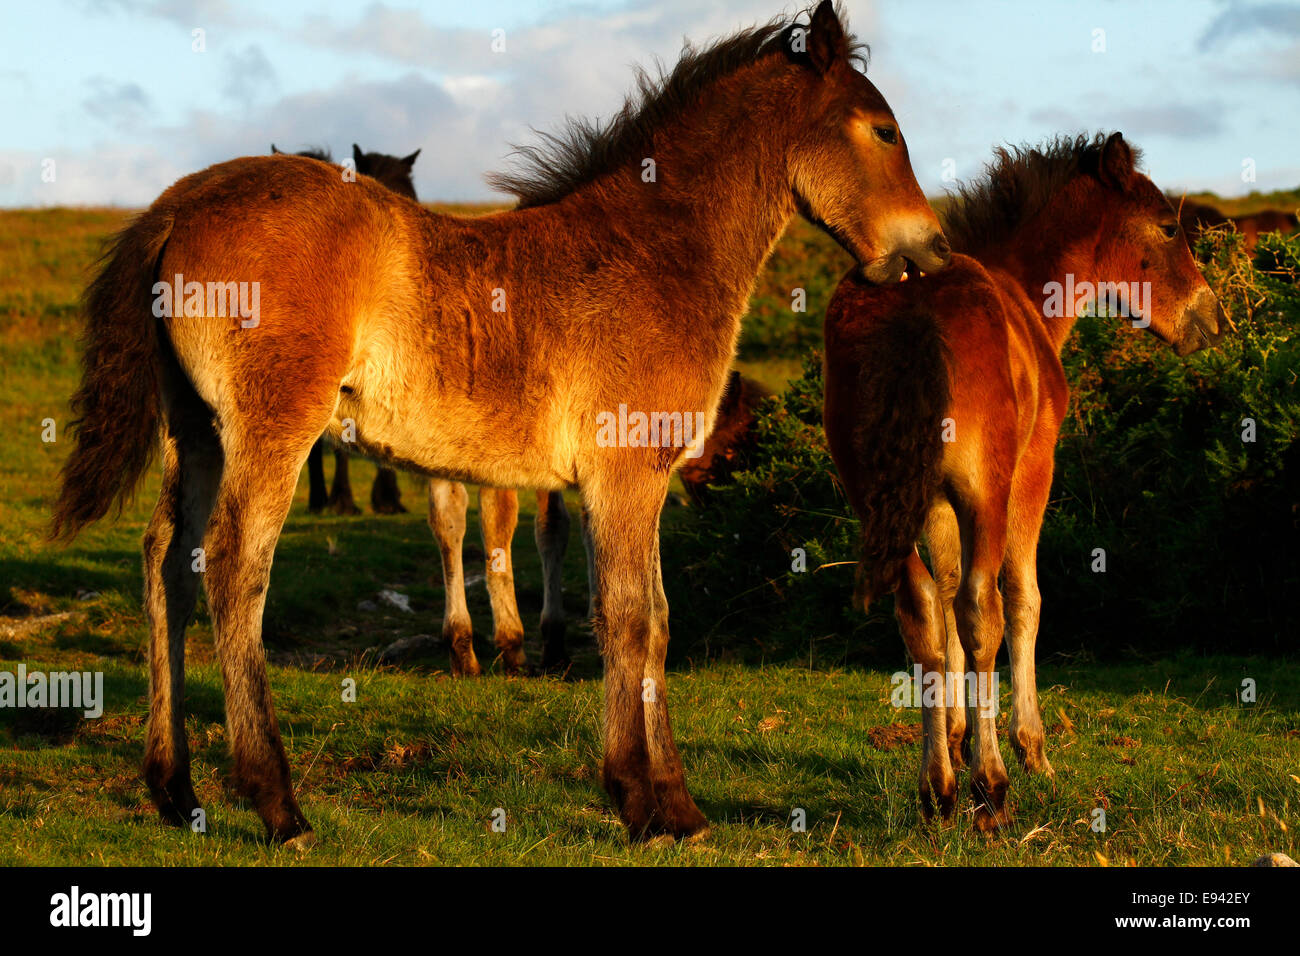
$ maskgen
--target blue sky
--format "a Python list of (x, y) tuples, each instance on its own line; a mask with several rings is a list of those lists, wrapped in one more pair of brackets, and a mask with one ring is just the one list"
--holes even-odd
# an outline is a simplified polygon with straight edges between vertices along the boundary
[[(700, 42), (803, 5), (769, 0), (488, 0), (426, 3), (209, 0), (51, 0), (41, 3), (5, 3), (0, 14), (0, 205), (102, 204), (145, 205), (179, 176), (233, 156), (320, 144), (345, 157), (354, 141), (369, 149), (405, 154), (421, 147), (416, 187), (424, 199), (494, 199), (482, 173), (502, 167), (512, 143), (533, 141), (530, 127), (553, 129), (568, 115), (606, 116), (618, 107), (631, 82), (633, 63), (675, 62), (684, 37)], [(961, 180), (977, 175), (995, 143), (1037, 141), (1055, 133), (1118, 128), (1145, 151), (1147, 169), (1166, 189), (1209, 188), (1226, 195), (1300, 185), (1300, 2), (1057, 0), (847, 0), (850, 26), (873, 47), (869, 74), (894, 108), (909, 144), (918, 179), (929, 194), (942, 192), (946, 170)], [(505, 30), (505, 52), (492, 52), (492, 30)], [(42, 182), (42, 162), (54, 160), (55, 181)], [(195, 29), (203, 30), (204, 52), (193, 51)], [(1254, 169), (1255, 182), (1242, 181), (1243, 163)]]

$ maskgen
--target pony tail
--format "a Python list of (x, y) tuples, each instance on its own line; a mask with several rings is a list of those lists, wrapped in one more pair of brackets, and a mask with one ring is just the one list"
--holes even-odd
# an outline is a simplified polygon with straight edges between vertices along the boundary
[(87, 290), (82, 304), (86, 318), (82, 380), (70, 403), (74, 419), (68, 427), (76, 443), (61, 471), (61, 491), (54, 508), (49, 538), (70, 541), (87, 525), (104, 516), (115, 502), (119, 514), (154, 455), (160, 418), (158, 321), (149, 308), (159, 260), (172, 228), (171, 215), (149, 211), (116, 236), (102, 258), (103, 266)]
[(850, 439), (857, 479), (856, 495), (861, 523), (860, 554), (857, 568), (855, 600), (865, 611), (875, 599), (898, 589), (904, 564), (920, 536), (928, 510), (941, 488), (944, 447), (942, 439), (943, 420), (950, 407), (949, 365), (946, 347), (933, 314), (911, 311), (898, 314), (885, 321), (862, 343), (854, 393), (853, 424)]

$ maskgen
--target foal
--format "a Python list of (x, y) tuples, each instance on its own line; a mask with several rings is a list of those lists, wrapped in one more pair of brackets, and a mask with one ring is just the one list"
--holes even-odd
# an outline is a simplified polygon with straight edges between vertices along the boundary
[[(599, 599), (595, 627), (605, 661), (604, 785), (632, 837), (694, 834), (707, 824), (688, 792), (669, 717), (665, 670), (669, 615), (658, 554), (658, 521), (672, 472), (684, 451), (679, 435), (650, 442), (641, 428), (610, 438), (609, 416), (700, 415), (709, 431), (756, 277), (792, 216), (801, 211), (839, 239), (874, 281), (897, 280), (909, 258), (925, 270), (942, 268), (950, 250), (914, 176), (892, 110), (855, 64), (855, 47), (829, 0), (822, 0), (808, 24), (769, 23), (686, 53), (666, 78), (648, 79), (608, 125), (575, 124), (533, 157), (532, 168), (494, 180), (522, 197), (521, 208), (471, 219), (437, 214), (363, 176), (347, 183), (328, 165), (298, 157), (247, 157), (180, 179), (119, 236), (87, 294), (88, 337), (83, 380), (74, 398), (76, 444), (65, 466), (52, 531), (68, 536), (101, 516), (136, 485), (162, 432), (163, 482), (143, 546), (152, 679), (144, 774), (163, 818), (187, 826), (198, 805), (191, 783), (183, 704), (184, 633), (199, 587), (191, 556), (200, 548), (225, 692), (233, 777), (277, 841), (310, 842), (311, 827), (299, 808), (272, 703), (261, 639), (261, 622), (276, 543), (310, 447), (323, 432), (336, 442), (350, 429), (360, 453), (430, 476), (504, 488), (579, 489), (590, 517)], [(246, 283), (257, 314), (232, 316), (203, 302), (202, 285)], [(160, 296), (178, 274), (187, 289), (179, 315)]]
[[(1214, 342), (1227, 321), (1198, 270), (1168, 200), (1135, 166), (1135, 154), (1118, 132), (1105, 139), (1061, 139), (1041, 149), (1000, 151), (985, 180), (964, 191), (947, 225), (957, 254), (948, 270), (885, 288), (869, 286), (850, 275), (841, 282), (826, 313), (825, 426), (833, 458), (863, 529), (856, 598), (864, 607), (885, 593), (896, 592), (896, 614), (909, 654), (924, 670), (924, 739), (919, 792), (927, 818), (935, 797), (944, 816), (952, 813), (966, 727), (965, 681), (976, 687), (972, 783), (978, 828), (988, 830), (1006, 821), (1007, 775), (999, 752), (994, 714), (998, 701), (992, 673), (1004, 626), (999, 574), (1004, 575), (1014, 698), (1009, 740), (1025, 768), (1050, 774), (1034, 679), (1034, 648), (1041, 610), (1034, 556), (1052, 479), (1054, 448), (1069, 396), (1059, 353), (1078, 313), (1104, 301), (1186, 355)], [(932, 567), (928, 571), (915, 546), (923, 531)]]
[[(350, 483), (348, 453), (339, 447), (334, 449), (335, 469), (332, 487), (327, 494), (323, 463), (324, 442), (322, 438), (313, 445), (307, 460), (309, 483), (308, 512), (316, 514), (328, 509), (339, 515), (356, 515), (361, 513), (355, 502)], [(370, 176), (394, 192), (418, 201), (412, 178), (412, 169), (420, 150), (402, 158), (379, 153), (364, 153), (353, 143), (354, 166), (357, 173)], [(395, 470), (380, 464), (371, 491), (371, 508), (378, 514), (396, 514), (408, 511), (401, 503), (400, 490)], [(320, 149), (308, 149), (294, 154), (332, 164), (333, 160), (328, 151)], [(283, 154), (272, 144), (272, 155)]]

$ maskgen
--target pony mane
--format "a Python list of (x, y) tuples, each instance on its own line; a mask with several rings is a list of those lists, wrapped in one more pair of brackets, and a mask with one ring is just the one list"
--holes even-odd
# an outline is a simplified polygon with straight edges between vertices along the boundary
[[(953, 202), (945, 214), (945, 231), (955, 251), (969, 254), (1005, 242), (1028, 220), (1044, 208), (1051, 199), (1074, 178), (1081, 174), (1097, 174), (1108, 133), (1059, 136), (1040, 146), (1023, 145), (996, 148), (994, 160), (986, 165), (984, 176), (972, 183), (960, 185)], [(1140, 162), (1141, 152), (1130, 145), (1135, 169)]]
[[(686, 40), (679, 60), (669, 73), (657, 62), (657, 76), (637, 66), (635, 74), (636, 89), (627, 96), (620, 110), (607, 121), (569, 117), (557, 134), (534, 130), (543, 143), (533, 146), (515, 146), (512, 153), (519, 165), (513, 170), (489, 174), (486, 178), (491, 187), (516, 195), (520, 209), (554, 202), (607, 173), (647, 155), (655, 133), (695, 104), (706, 87), (774, 52), (795, 56), (786, 40), (793, 29), (807, 26), (780, 16), (697, 49)], [(859, 61), (865, 69), (870, 50), (844, 29), (849, 57)], [(839, 3), (834, 10), (843, 27), (846, 18)]]
[(312, 147), (296, 153), (296, 155), (311, 158), (330, 163), (334, 162), (333, 158), (328, 149), (321, 147)]

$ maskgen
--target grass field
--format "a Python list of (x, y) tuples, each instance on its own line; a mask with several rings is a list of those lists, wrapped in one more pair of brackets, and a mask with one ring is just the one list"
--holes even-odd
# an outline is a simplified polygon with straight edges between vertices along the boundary
[[(918, 712), (890, 706), (890, 670), (813, 670), (793, 664), (762, 667), (691, 661), (670, 677), (674, 721), (693, 793), (715, 826), (706, 840), (684, 845), (630, 846), (599, 787), (600, 665), (588, 627), (573, 625), (571, 678), (451, 680), (444, 651), (400, 668), (375, 666), (373, 649), (408, 635), (439, 632), (443, 591), (419, 482), (402, 476), (408, 516), (308, 517), (305, 476), (276, 556), (264, 627), (277, 706), (303, 808), (322, 840), (308, 855), (264, 846), (256, 815), (232, 802), (222, 786), (229, 764), (210, 622), (203, 599), (189, 636), (188, 721), (196, 789), (209, 814), (206, 837), (159, 826), (139, 774), (148, 697), (138, 544), (158, 485), (153, 475), (119, 521), (95, 525), (66, 550), (43, 543), (77, 366), (77, 299), (100, 241), (126, 214), (112, 210), (0, 211), (0, 423), (6, 440), (0, 462), (0, 670), (93, 670), (105, 673), (106, 713), (93, 721), (65, 711), (0, 710), (0, 864), (820, 864), (1241, 864), (1272, 850), (1295, 855), (1300, 801), (1300, 664), (1290, 660), (1187, 656), (1103, 664), (1047, 656), (1039, 676), (1055, 780), (1029, 779), (1012, 768), (1013, 826), (989, 839), (973, 832), (968, 797), (955, 823), (922, 826), (915, 796)], [(535, 660), (541, 572), (531, 540), (532, 497), (525, 494), (515, 553), (519, 598)], [(774, 298), (816, 253), (794, 235), (759, 291)], [(565, 572), (566, 608), (580, 622), (586, 607), (584, 556), (575, 523)], [(467, 562), (476, 632), (485, 639), (490, 624), (474, 515)], [(798, 369), (791, 359), (749, 358), (744, 368), (777, 387)], [(386, 587), (408, 595), (413, 613), (370, 602)], [(360, 499), (370, 484), (372, 466), (356, 461), (353, 482)], [(1244, 678), (1257, 682), (1258, 701), (1240, 700)], [(46, 418), (56, 421), (57, 442), (40, 440)], [(342, 684), (355, 679), (356, 702), (343, 701)], [(1009, 680), (1003, 666), (1003, 722), (1009, 710)], [(491, 826), (497, 807), (505, 811), (505, 833)], [(665, 522), (690, 520), (679, 507), (666, 512)], [(1097, 807), (1105, 809), (1105, 831), (1092, 828)], [(804, 811), (806, 831), (792, 829), (795, 809)], [(817, 259), (818, 277), (841, 267)], [(899, 641), (896, 667), (908, 667)]]

